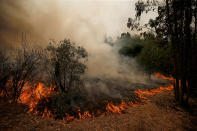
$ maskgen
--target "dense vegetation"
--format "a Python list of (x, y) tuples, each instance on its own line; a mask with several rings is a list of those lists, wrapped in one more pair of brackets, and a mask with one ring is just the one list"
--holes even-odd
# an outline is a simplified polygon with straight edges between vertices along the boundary
[(148, 33), (142, 36), (138, 35), (131, 36), (129, 33), (122, 33), (120, 37), (115, 41), (114, 45), (116, 45), (120, 47), (119, 49), (119, 53), (124, 56), (126, 56), (135, 59), (138, 63), (139, 65), (146, 73), (151, 74), (157, 72), (161, 73), (165, 75), (171, 75), (172, 73), (172, 57), (171, 48), (170, 46), (166, 44), (162, 44), (162, 40), (157, 37), (153, 34), (152, 33)]
[[(149, 29), (156, 34), (156, 38), (158, 38), (162, 41), (160, 46), (165, 49), (164, 44), (167, 44), (170, 48), (172, 64), (172, 69), (171, 75), (175, 78), (174, 87), (175, 99), (182, 105), (188, 105), (188, 101), (190, 96), (192, 95), (196, 96), (197, 89), (196, 85), (197, 77), (197, 70), (196, 66), (197, 52), (196, 54), (197, 48), (197, 0), (166, 0), (162, 1), (154, 0), (139, 0), (136, 4), (136, 19), (129, 18), (127, 26), (132, 30), (136, 29), (138, 31), (143, 31), (143, 28)], [(157, 11), (158, 15), (155, 19), (150, 19), (149, 23), (142, 25), (138, 24), (143, 13), (147, 13), (152, 11)]]
[[(46, 48), (32, 49), (27, 48), (12, 50), (14, 56), (2, 53), (0, 53), (0, 97), (11, 102), (17, 103), (17, 102), (29, 105), (31, 111), (39, 115), (45, 115), (47, 110), (51, 116), (56, 119), (60, 119), (67, 118), (68, 115), (73, 117), (78, 118), (87, 111), (95, 116), (108, 111), (106, 107), (109, 101), (115, 104), (120, 104), (121, 100), (130, 101), (140, 101), (139, 97), (132, 91), (133, 95), (125, 96), (118, 89), (120, 96), (124, 96), (120, 98), (119, 96), (115, 97), (104, 91), (92, 91), (92, 94), (90, 94), (91, 89), (85, 88), (84, 78), (83, 78), (85, 71), (87, 68), (86, 64), (87, 60), (88, 54), (84, 48), (77, 46), (69, 40), (66, 39), (57, 43), (52, 41)], [(109, 87), (114, 83), (107, 80), (105, 82), (97, 78), (88, 78), (89, 81), (87, 83), (94, 86), (99, 83), (99, 86), (104, 86), (101, 84), (106, 83)], [(25, 96), (27, 102), (25, 103), (21, 100), (21, 96)], [(112, 94), (114, 89), (109, 90)]]
[(80, 86), (83, 86), (81, 78), (82, 74), (84, 74), (86, 67), (85, 63), (87, 59), (87, 53), (84, 48), (78, 47), (72, 43), (68, 40), (64, 40), (57, 44), (52, 43), (45, 49), (26, 49), (28, 48), (13, 50), (11, 51), (15, 54), (14, 56), (6, 54), (0, 53), (1, 60), (0, 65), (0, 94), (2, 94), (9, 99), (14, 102), (18, 101), (25, 85), (27, 84), (33, 87), (35, 86), (35, 83), (42, 82), (47, 85), (51, 84), (56, 86), (56, 91), (63, 93), (68, 93), (72, 88), (76, 88)]
[[(129, 18), (127, 26), (132, 30), (142, 31), (140, 35), (131, 36), (129, 33), (123, 33), (113, 44), (110, 39), (109, 45), (116, 45), (120, 47), (119, 54), (135, 59), (148, 75), (155, 72), (159, 72), (165, 75), (172, 75), (174, 78), (174, 90), (175, 98), (181, 105), (188, 105), (189, 97), (193, 96), (197, 97), (197, 52), (197, 0), (166, 0), (162, 3), (155, 0), (148, 0), (144, 2), (140, 0), (136, 4), (136, 18), (134, 19)], [(102, 103), (95, 104), (94, 101), (89, 99), (86, 93), (81, 90), (84, 85), (82, 77), (86, 69), (86, 63), (88, 55), (85, 49), (77, 46), (69, 40), (65, 39), (57, 44), (53, 42), (45, 49), (36, 50), (34, 49), (23, 49), (14, 51), (15, 55), (13, 56), (0, 52), (0, 95), (6, 97), (12, 102), (16, 102), (20, 100), (20, 96), (23, 91), (26, 83), (34, 87), (34, 84), (41, 81), (45, 84), (55, 86), (56, 94), (46, 99), (44, 98), (39, 101), (37, 110), (42, 113), (43, 113), (46, 106), (57, 118), (62, 118), (66, 116), (65, 112), (76, 115), (81, 107), (85, 112), (89, 103), (93, 113), (97, 112), (95, 108), (105, 107), (104, 94), (102, 97)], [(155, 19), (150, 19), (149, 23), (142, 25), (139, 24), (140, 18), (144, 12), (148, 13), (150, 11), (157, 11), (158, 15)]]

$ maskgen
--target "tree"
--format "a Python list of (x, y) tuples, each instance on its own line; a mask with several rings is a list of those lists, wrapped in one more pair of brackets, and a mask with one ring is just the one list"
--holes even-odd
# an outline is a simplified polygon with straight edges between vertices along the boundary
[(183, 105), (187, 105), (190, 94), (197, 89), (196, 85), (197, 77), (197, 70), (195, 66), (197, 65), (196, 58), (197, 60), (197, 38), (197, 0), (164, 0), (163, 2), (159, 2), (156, 0), (148, 0), (145, 2), (140, 0), (136, 4), (136, 17), (133, 21), (130, 17), (127, 26), (132, 29), (135, 27), (137, 29), (142, 29), (142, 26), (138, 24), (140, 19), (142, 12), (157, 11), (158, 15), (154, 20), (150, 20), (147, 25), (151, 28), (153, 28), (157, 35), (157, 37), (161, 38), (165, 44), (169, 44), (171, 46), (172, 54), (173, 70), (172, 74), (175, 79), (174, 86), (175, 99)]
[(137, 56), (141, 51), (143, 47), (142, 42), (144, 40), (140, 39), (140, 36), (134, 36), (130, 37), (132, 36), (127, 32), (128, 33), (122, 33), (120, 39), (119, 37), (115, 43), (116, 45), (120, 46), (119, 53), (123, 55), (128, 56), (133, 58)]
[(150, 38), (145, 38), (142, 42), (143, 48), (137, 57), (137, 62), (141, 64), (144, 68), (147, 73), (151, 74), (155, 72), (158, 72), (166, 75), (167, 74), (171, 74), (172, 70), (172, 64), (169, 60), (171, 57), (171, 52), (170, 54), (171, 49), (170, 47), (165, 45), (161, 46), (161, 40), (157, 38), (152, 37)]
[(50, 55), (49, 62), (50, 60), (51, 67), (47, 68), (52, 71), (50, 71), (52, 76), (52, 80), (61, 92), (65, 93), (69, 91), (76, 83), (81, 81), (81, 75), (85, 72), (86, 66), (84, 63), (87, 61), (87, 53), (84, 48), (78, 46), (77, 48), (74, 44), (75, 43), (71, 43), (70, 40), (64, 39), (66, 40), (61, 41), (57, 46), (54, 46), (54, 42), (50, 44), (47, 48), (48, 51)]
[(148, 75), (150, 77), (152, 73), (157, 72), (170, 75), (172, 71), (172, 64), (169, 60), (171, 57), (171, 48), (169, 45), (163, 44), (162, 46), (162, 40), (154, 35), (154, 34), (149, 32), (145, 32), (144, 34), (143, 32), (143, 37), (140, 37), (140, 35), (136, 36), (132, 36), (128, 35), (130, 37), (124, 37), (127, 36), (126, 33), (122, 33), (120, 38), (114, 43), (120, 45), (119, 53), (122, 55), (130, 57), (136, 59), (136, 60), (138, 63), (144, 70)]
[(4, 96), (8, 96), (8, 94), (6, 88), (6, 84), (7, 82), (10, 78), (10, 71), (9, 73), (10, 69), (10, 65), (8, 59), (8, 58), (4, 53), (0, 52), (0, 94), (3, 94)]
[[(29, 83), (27, 84), (33, 83), (33, 81), (37, 78), (35, 77), (39, 74), (38, 70), (39, 72), (41, 61), (41, 55), (39, 51), (33, 50), (19, 49), (14, 53), (16, 53), (15, 56), (11, 56), (7, 57), (6, 55), (1, 53), (0, 56), (0, 81), (1, 89), (0, 87), (0, 92), (1, 94), (3, 90), (3, 94), (6, 98), (11, 99), (12, 102), (17, 102), (19, 99), (25, 85), (25, 84)], [(15, 51), (13, 50), (12, 50), (13, 52)]]
[(47, 74), (45, 78), (46, 79), (50, 80), (51, 83), (56, 87), (54, 91), (58, 92), (53, 95), (46, 98), (41, 99), (38, 103), (37, 109), (40, 114), (43, 114), (46, 107), (47, 107), (55, 117), (56, 119), (66, 117), (66, 113), (70, 114), (71, 115), (77, 115), (80, 107), (86, 106), (86, 105), (82, 103), (87, 100), (87, 95), (83, 89), (84, 84), (83, 81), (82, 76), (85, 72), (86, 68), (87, 68), (85, 64), (87, 60), (88, 55), (85, 49), (70, 42), (71, 41), (66, 39), (56, 44), (56, 42), (52, 41), (48, 47), (46, 49), (45, 54), (44, 52), (45, 58), (45, 67)]
[(18, 100), (23, 90), (24, 85), (33, 80), (35, 80), (36, 75), (40, 72), (37, 72), (41, 63), (41, 54), (38, 52), (34, 50), (27, 50), (23, 49), (25, 50), (18, 50), (18, 54), (17, 54), (15, 59), (11, 62), (11, 69), (10, 73), (11, 77), (10, 80), (11, 92), (12, 90), (11, 96), (12, 94), (12, 99), (15, 103)]

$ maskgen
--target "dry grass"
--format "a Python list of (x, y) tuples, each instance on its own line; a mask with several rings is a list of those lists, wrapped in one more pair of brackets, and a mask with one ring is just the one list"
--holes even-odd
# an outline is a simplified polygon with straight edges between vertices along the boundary
[(91, 118), (83, 120), (74, 120), (73, 122), (67, 123), (61, 120), (49, 120), (41, 118), (41, 117), (30, 114), (25, 113), (24, 106), (16, 104), (9, 104), (1, 101), (0, 108), (0, 130), (3, 131), (9, 130), (12, 131), (52, 131), (63, 130), (68, 131), (72, 130), (83, 131), (81, 130), (91, 131), (95, 130), (100, 131), (104, 130), (109, 131), (161, 131), (159, 130), (166, 131), (177, 131), (196, 130), (197, 126), (195, 122), (197, 121), (197, 117), (192, 115), (181, 108), (173, 102), (173, 95), (172, 91), (166, 91), (149, 97), (150, 100), (145, 104), (134, 107), (130, 107), (125, 114), (112, 114), (107, 116), (103, 115), (95, 118)]

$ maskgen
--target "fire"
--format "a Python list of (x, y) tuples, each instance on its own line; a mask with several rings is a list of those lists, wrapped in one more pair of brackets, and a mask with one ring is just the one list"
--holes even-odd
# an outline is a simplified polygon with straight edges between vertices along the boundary
[(114, 105), (110, 102), (109, 102), (106, 107), (106, 111), (109, 112), (120, 114), (121, 114), (121, 110), (122, 111), (120, 107)]
[(84, 119), (92, 117), (92, 115), (87, 111), (85, 111), (82, 115), (80, 112), (80, 108), (78, 111), (78, 115), (80, 119)]
[(106, 108), (107, 114), (111, 113), (120, 114), (124, 112), (126, 112), (126, 110), (129, 106), (134, 107), (136, 107), (136, 103), (135, 105), (134, 103), (129, 101), (127, 102), (123, 100), (122, 99), (121, 104), (117, 105), (115, 105), (111, 102), (107, 102), (109, 103), (107, 104), (105, 110)]
[[(19, 103), (20, 102), (29, 106), (29, 111), (27, 112), (35, 112), (33, 113), (37, 114), (37, 111), (35, 110), (39, 101), (43, 98), (46, 98), (54, 94), (55, 93), (54, 90), (55, 87), (52, 87), (52, 84), (51, 87), (47, 87), (42, 83), (37, 83), (39, 84), (35, 85), (34, 84), (35, 88), (32, 88), (32, 86), (30, 86), (27, 82), (24, 88), (24, 90), (21, 95), (19, 99)], [(49, 116), (51, 114), (47, 109), (46, 107), (43, 114), (43, 118), (45, 116)]]
[[(143, 90), (139, 89), (133, 92), (136, 94), (142, 99), (144, 100), (148, 100), (149, 99), (144, 96), (146, 95), (147, 96), (151, 96), (162, 92), (163, 91), (169, 91), (173, 89), (173, 85), (169, 85), (165, 86), (161, 86), (158, 88), (153, 89), (149, 90)], [(168, 77), (165, 76), (159, 73), (155, 73), (155, 76), (160, 78), (172, 81), (174, 81), (174, 78), (172, 76)]]
[[(54, 92), (55, 87), (52, 86), (50, 87), (45, 86), (43, 83), (38, 83), (37, 86), (36, 84), (34, 89), (33, 87), (28, 84), (25, 85), (23, 93), (22, 93), (18, 102), (25, 104), (29, 106), (29, 113), (31, 112), (35, 114), (38, 114), (38, 110), (37, 112), (36, 108), (40, 100), (43, 98), (47, 101), (47, 98), (55, 94), (55, 90)], [(47, 107), (45, 107), (43, 112), (42, 115), (43, 118), (53, 119), (54, 117), (50, 110), (47, 109)], [(78, 115), (80, 119), (84, 119), (92, 117), (92, 115), (87, 111), (86, 111), (83, 113), (80, 112), (80, 108), (78, 111)], [(74, 120), (76, 118), (73, 116), (71, 116), (67, 113), (65, 113), (65, 117), (66, 116), (63, 120), (70, 121)]]
[(46, 109), (48, 108), (46, 106), (42, 115), (42, 118), (53, 119), (54, 118), (50, 110)]
[(69, 122), (74, 120), (76, 118), (73, 116), (71, 116), (67, 113), (65, 113), (65, 115), (66, 117), (62, 119), (65, 121)]
[[(79, 120), (80, 119), (85, 119), (93, 117), (95, 117), (87, 111), (86, 111), (83, 113), (80, 112), (80, 108), (78, 111)], [(63, 120), (68, 122), (72, 121), (76, 119), (74, 116), (71, 116), (67, 113), (65, 113), (65, 116), (67, 117), (63, 118)]]
[[(31, 112), (35, 114), (39, 114), (36, 108), (39, 102), (42, 98), (46, 98), (46, 102), (47, 101), (47, 97), (49, 97), (54, 94), (55, 94), (55, 90), (54, 92), (55, 87), (52, 86), (50, 87), (45, 86), (43, 83), (39, 83), (34, 85), (35, 86), (34, 88), (27, 83), (28, 84), (25, 84), (24, 90), (22, 93), (18, 102), (20, 102), (29, 106), (29, 113)], [(115, 105), (111, 102), (108, 102), (105, 109), (107, 113), (107, 114), (112, 113), (120, 114), (123, 112), (125, 112), (129, 105), (135, 107), (135, 104), (132, 102), (126, 102), (122, 100), (120, 105)], [(84, 119), (94, 117), (94, 114), (89, 113), (89, 111), (84, 111), (82, 114), (80, 109), (79, 107), (78, 111), (78, 115), (79, 119)], [(47, 109), (47, 107), (45, 107), (43, 112), (42, 115), (43, 118), (53, 119), (54, 118), (53, 115), (50, 110)], [(77, 119), (73, 116), (71, 116), (67, 113), (65, 113), (65, 118), (62, 120), (68, 121), (72, 121), (75, 119)], [(96, 114), (102, 114), (100, 110), (98, 110)]]
[(165, 76), (159, 73), (158, 73), (153, 74), (157, 77), (164, 79), (173, 81), (174, 79), (172, 76), (168, 77)]
[(133, 92), (136, 94), (142, 99), (145, 100), (149, 100), (144, 96), (146, 95), (147, 96), (151, 96), (162, 92), (163, 91), (169, 91), (173, 89), (173, 85), (168, 85), (170, 86), (166, 86), (162, 87), (162, 86), (158, 88), (150, 90), (151, 91), (147, 90), (143, 90), (139, 89)]
[[(20, 102), (29, 106), (29, 113), (31, 112), (35, 114), (39, 114), (40, 115), (37, 109), (38, 104), (41, 99), (45, 99), (47, 101), (49, 97), (57, 93), (54, 89), (56, 88), (55, 86), (51, 85), (48, 87), (42, 83), (35, 84), (30, 86), (30, 84), (26, 83), (23, 91), (18, 102)], [(95, 113), (90, 113), (88, 110), (81, 112), (80, 108), (78, 109), (78, 113), (74, 116), (72, 116), (65, 112), (65, 116), (63, 119), (63, 120), (68, 122), (72, 121), (77, 118), (75, 117), (77, 115), (79, 119), (83, 119), (95, 117), (97, 115), (105, 114), (107, 115), (112, 113), (119, 114), (125, 113), (129, 106), (130, 107), (135, 107), (141, 104), (139, 103), (130, 101), (126, 101), (122, 100), (120, 104), (116, 104), (116, 105), (111, 102), (107, 102), (105, 109), (105, 111), (97, 110), (98, 111), (94, 114)], [(145, 96), (151, 96), (155, 94), (160, 93), (163, 91), (168, 91), (173, 89), (173, 85), (170, 85), (166, 86), (161, 86), (161, 87), (149, 90), (143, 90), (139, 89), (134, 91), (134, 92), (140, 99), (144, 101), (148, 101), (148, 98)], [(44, 110), (41, 115), (42, 115), (43, 118), (54, 119), (55, 117), (51, 111), (45, 107)], [(160, 78), (169, 80), (173, 81), (174, 80), (173, 77), (167, 77), (162, 75), (158, 73), (155, 73), (155, 76)]]

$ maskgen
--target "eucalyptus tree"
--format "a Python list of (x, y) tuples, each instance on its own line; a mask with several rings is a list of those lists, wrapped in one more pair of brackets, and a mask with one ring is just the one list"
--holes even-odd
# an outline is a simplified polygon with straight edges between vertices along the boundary
[[(173, 64), (173, 70), (171, 73), (175, 79), (174, 83), (174, 87), (175, 99), (182, 104), (188, 104), (188, 100), (190, 95), (192, 94), (196, 95), (195, 91), (197, 90), (196, 84), (197, 78), (197, 67), (196, 69), (197, 61), (197, 52), (196, 54), (197, 48), (197, 0), (144, 0), (140, 0), (135, 4), (136, 16), (134, 19), (130, 18), (129, 17), (127, 25), (131, 30), (135, 29), (142, 32), (144, 27), (155, 33), (157, 37), (163, 40), (162, 44), (167, 44), (171, 49), (172, 56), (171, 60)], [(143, 13), (148, 13), (153, 11), (157, 11), (158, 15), (155, 19), (150, 19), (148, 23), (144, 25), (140, 25), (140, 19)]]

